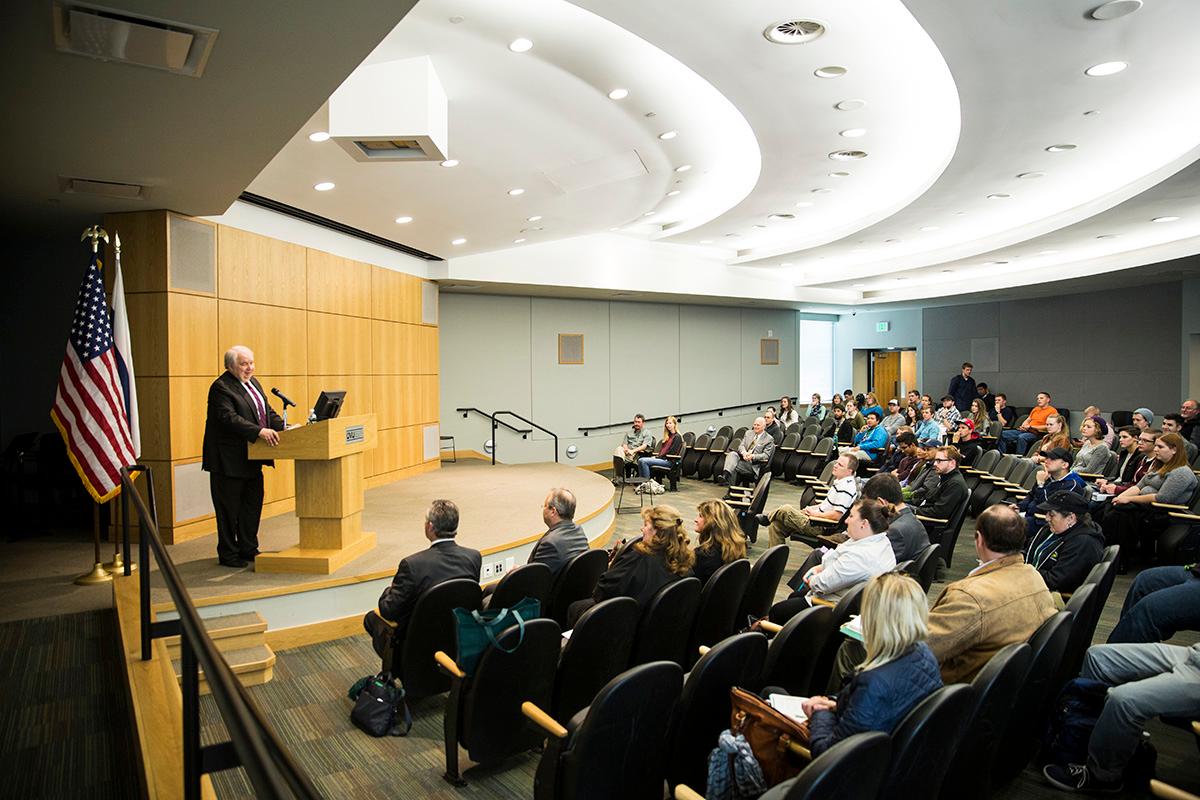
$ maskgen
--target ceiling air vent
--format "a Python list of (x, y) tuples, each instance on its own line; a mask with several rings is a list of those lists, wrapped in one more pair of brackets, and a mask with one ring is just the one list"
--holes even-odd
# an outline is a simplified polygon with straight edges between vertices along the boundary
[(97, 59), (148, 67), (194, 77), (201, 77), (218, 34), (217, 30), (145, 16), (131, 14), (120, 10), (65, 0), (56, 0), (52, 7), (55, 44), (58, 50)]
[(829, 153), (829, 158), (836, 161), (844, 161), (859, 160), (867, 157), (867, 153), (860, 150), (842, 150)]
[(768, 27), (762, 32), (765, 38), (773, 43), (787, 45), (808, 43), (822, 36), (826, 30), (824, 25), (816, 21), (799, 19), (784, 21)]
[(123, 199), (147, 199), (149, 194), (149, 188), (143, 185), (81, 178), (59, 177), (60, 190), (64, 193), (77, 194), (86, 194)]

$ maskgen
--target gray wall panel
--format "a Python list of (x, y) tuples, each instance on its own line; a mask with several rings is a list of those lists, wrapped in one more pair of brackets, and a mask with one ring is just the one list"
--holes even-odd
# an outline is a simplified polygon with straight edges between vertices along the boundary
[(619, 302), (609, 304), (611, 325), (611, 361), (610, 368), (612, 421), (630, 418), (637, 412), (651, 417), (680, 412), (680, 379), (679, 306), (674, 305)]
[[(743, 309), (741, 313), (742, 364), (742, 402), (778, 398), (786, 393), (794, 397), (797, 389), (795, 326), (795, 312), (789, 311)], [(775, 338), (780, 340), (778, 365), (762, 365), (760, 349), (762, 338)]]
[[(607, 303), (594, 301), (536, 298), (532, 302), (531, 345), (533, 414), (530, 419), (562, 436), (573, 433), (578, 426), (602, 424), (611, 420), (609, 393), (611, 379), (610, 372), (609, 308)], [(558, 365), (558, 337), (559, 333), (582, 333), (584, 337), (584, 364)], [(535, 431), (535, 439), (545, 435)]]
[(679, 350), (680, 354), (680, 397), (687, 410), (707, 408), (738, 403), (742, 398), (740, 383), (741, 369), (741, 325), (739, 308), (680, 306)]

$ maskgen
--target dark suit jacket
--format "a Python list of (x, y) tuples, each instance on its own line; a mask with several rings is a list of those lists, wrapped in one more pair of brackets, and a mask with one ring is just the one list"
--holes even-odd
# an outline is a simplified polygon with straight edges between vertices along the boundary
[(644, 610), (657, 592), (666, 585), (682, 577), (668, 570), (664, 560), (656, 556), (639, 552), (636, 547), (630, 546), (623, 550), (607, 571), (603, 573), (593, 594), (593, 600), (598, 603), (611, 598), (624, 596), (633, 597)]
[(403, 642), (410, 616), (420, 594), (434, 585), (453, 579), (466, 578), (479, 581), (481, 571), (481, 555), (479, 551), (459, 546), (452, 538), (433, 543), (426, 549), (402, 559), (392, 582), (380, 596), (378, 607), (382, 617), (397, 624), (395, 635), (398, 642)]
[(955, 469), (947, 475), (941, 476), (939, 482), (930, 490), (921, 503), (912, 507), (915, 514), (922, 516), (949, 520), (959, 505), (967, 496), (969, 492), (963, 476), (959, 470)]
[[(247, 392), (238, 379), (226, 371), (211, 384), (208, 395), (206, 424), (203, 439), (202, 470), (233, 477), (251, 477), (260, 472), (262, 464), (273, 465), (273, 461), (252, 461), (248, 459), (246, 447), (257, 439), (262, 426), (258, 425), (256, 408)], [(264, 398), (268, 427), (281, 432), (285, 427), (282, 418), (277, 415), (266, 400), (268, 396), (258, 381), (251, 376), (251, 382)]]
[(556, 526), (548, 530), (536, 544), (531, 552), (527, 563), (545, 563), (556, 576), (571, 558), (589, 549), (589, 545), (583, 528), (572, 521), (563, 520)]

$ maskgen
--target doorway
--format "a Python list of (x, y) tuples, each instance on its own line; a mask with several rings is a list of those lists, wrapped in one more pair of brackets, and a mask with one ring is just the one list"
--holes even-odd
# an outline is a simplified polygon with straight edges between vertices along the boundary
[(868, 363), (869, 370), (867, 383), (882, 405), (892, 398), (897, 398), (903, 407), (906, 403), (905, 395), (909, 389), (916, 387), (916, 350), (912, 348), (906, 349), (891, 348), (884, 350), (874, 350), (869, 352)]

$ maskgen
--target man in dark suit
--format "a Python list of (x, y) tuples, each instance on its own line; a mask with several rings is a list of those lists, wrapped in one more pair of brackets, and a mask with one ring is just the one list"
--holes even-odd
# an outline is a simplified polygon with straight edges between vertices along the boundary
[(272, 461), (253, 461), (248, 458), (247, 445), (261, 439), (273, 447), (279, 442), (279, 432), (285, 427), (282, 419), (271, 409), (261, 385), (253, 376), (255, 365), (253, 352), (241, 345), (230, 348), (224, 355), (225, 371), (209, 388), (202, 455), (202, 469), (210, 473), (210, 487), (217, 523), (219, 564), (231, 567), (244, 567), (258, 555), (258, 532), (263, 500), (262, 465), (274, 466)]
[(462, 578), (479, 581), (482, 565), (481, 554), (476, 550), (459, 546), (455, 541), (459, 519), (458, 507), (450, 500), (434, 500), (427, 512), (424, 527), (425, 536), (432, 543), (427, 549), (402, 559), (392, 582), (380, 596), (377, 609), (367, 613), (364, 618), (364, 628), (372, 637), (374, 649), (382, 658), (390, 634), (393, 638), (393, 664), (399, 664), (409, 621), (418, 598), (424, 591), (442, 582)]
[(572, 492), (564, 488), (557, 488), (550, 491), (544, 502), (542, 512), (544, 522), (549, 530), (537, 541), (529, 557), (528, 563), (545, 563), (556, 576), (571, 558), (590, 549), (583, 527), (574, 523), (573, 518), (576, 508), (576, 499)]

